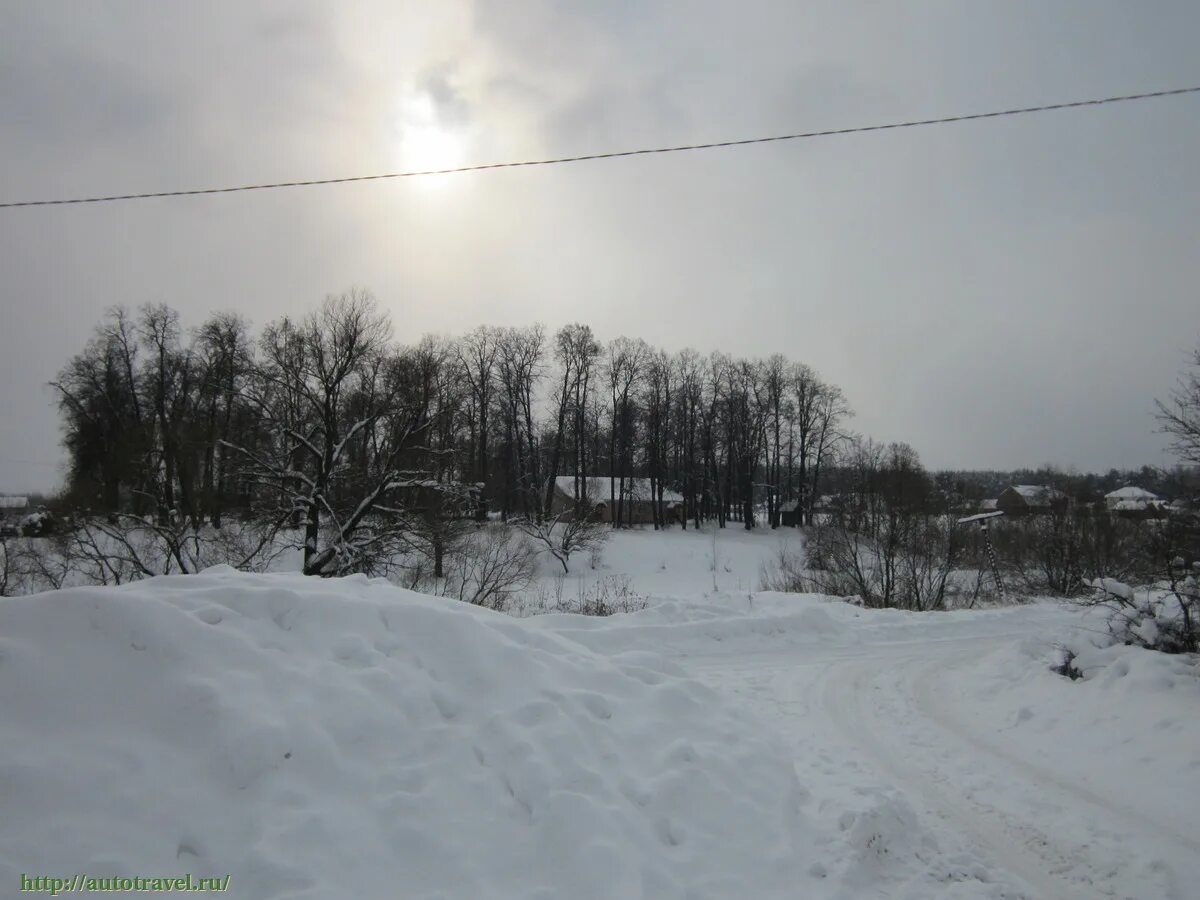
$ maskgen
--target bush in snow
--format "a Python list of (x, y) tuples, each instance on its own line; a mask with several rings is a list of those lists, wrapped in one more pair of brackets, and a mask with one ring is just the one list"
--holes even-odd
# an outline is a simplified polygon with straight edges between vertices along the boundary
[(954, 588), (951, 581), (956, 555), (956, 535), (943, 517), (898, 512), (883, 518), (875, 532), (854, 530), (837, 524), (815, 526), (806, 545), (807, 567), (794, 555), (782, 550), (773, 564), (759, 572), (763, 589), (860, 598), (862, 605), (873, 608), (896, 608), (920, 611), (945, 609)]
[(590, 584), (578, 582), (574, 597), (565, 595), (565, 579), (561, 576), (554, 579), (552, 588), (543, 587), (540, 593), (533, 602), (519, 611), (521, 615), (556, 613), (603, 617), (644, 610), (649, 598), (633, 590), (630, 578), (624, 575), (613, 575), (604, 577)]
[(647, 598), (633, 590), (629, 577), (624, 575), (607, 576), (587, 587), (580, 581), (576, 597), (567, 599), (560, 598), (554, 607), (555, 612), (604, 617), (620, 613), (636, 612), (646, 608)]
[(447, 561), (444, 580), (429, 586), (429, 593), (445, 596), (498, 611), (506, 611), (514, 597), (528, 586), (536, 573), (536, 551), (525, 536), (497, 523), (485, 526), (459, 544)]
[(790, 593), (799, 593), (806, 592), (813, 576), (805, 564), (813, 565), (811, 559), (806, 560), (805, 555), (794, 551), (781, 544), (777, 550), (776, 556), (771, 560), (760, 565), (759, 572), (760, 590)]
[(1066, 597), (1078, 597), (1088, 594), (1090, 579), (1105, 577), (1137, 581), (1150, 580), (1160, 571), (1158, 543), (1164, 527), (1155, 522), (1121, 518), (1108, 511), (1079, 506), (1049, 515), (1040, 515), (998, 522), (991, 530), (998, 554), (1014, 571), (1019, 588), (1032, 595), (1051, 594)]
[(513, 524), (542, 549), (556, 559), (562, 567), (565, 575), (569, 573), (569, 559), (572, 554), (582, 551), (590, 552), (592, 556), (592, 568), (596, 567), (598, 560), (597, 555), (609, 536), (609, 528), (597, 518), (584, 515), (560, 515), (545, 520), (519, 519)]
[(1197, 622), (1200, 604), (1200, 562), (1186, 568), (1181, 558), (1178, 563), (1176, 576), (1166, 585), (1137, 590), (1115, 579), (1097, 579), (1089, 583), (1095, 592), (1089, 603), (1109, 608), (1108, 629), (1113, 642), (1171, 653), (1193, 653), (1200, 649), (1200, 629)]

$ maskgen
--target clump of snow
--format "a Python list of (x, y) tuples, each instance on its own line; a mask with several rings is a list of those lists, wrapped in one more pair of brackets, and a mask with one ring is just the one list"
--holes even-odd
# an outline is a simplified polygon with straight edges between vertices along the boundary
[(907, 802), (899, 797), (885, 797), (861, 812), (846, 812), (839, 823), (861, 863), (871, 870), (896, 866), (901, 866), (914, 859), (922, 861), (937, 851), (936, 841), (920, 824), (917, 814)]
[[(429, 598), (361, 577), (325, 581), (294, 575), (247, 575), (222, 567), (194, 576), (150, 579), (120, 588), (80, 588), (0, 601), (0, 791), (9, 814), (0, 819), (0, 884), (15, 885), (20, 873), (230, 875), (233, 895), (260, 898), (399, 897), (412, 898), (765, 897), (802, 896), (816, 861), (792, 759), (774, 737), (760, 734), (738, 709), (653, 651), (607, 653), (555, 632), (552, 616), (530, 623), (451, 601)], [(827, 631), (832, 620), (808, 611), (808, 626)]]

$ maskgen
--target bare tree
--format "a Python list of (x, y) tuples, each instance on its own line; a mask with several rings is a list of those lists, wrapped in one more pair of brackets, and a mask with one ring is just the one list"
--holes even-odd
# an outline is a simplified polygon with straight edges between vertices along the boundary
[(1200, 345), (1192, 353), (1188, 371), (1181, 375), (1167, 402), (1156, 401), (1161, 430), (1172, 437), (1172, 449), (1180, 459), (1193, 463), (1200, 463)]
[(632, 478), (633, 458), (633, 439), (636, 417), (634, 388), (642, 374), (650, 351), (644, 341), (620, 337), (609, 343), (606, 367), (611, 398), (611, 422), (609, 442), (610, 484), (610, 508), (613, 512), (612, 526), (619, 529), (625, 522), (626, 480)]
[[(496, 381), (496, 363), (499, 350), (497, 329), (481, 326), (458, 341), (457, 354), (462, 373), (470, 388), (471, 401), (468, 407), (469, 440), (467, 454), (475, 482), (487, 484), (489, 475), (489, 421)], [(485, 495), (481, 491), (475, 517), (481, 521), (486, 518), (487, 506)]]
[(239, 433), (247, 428), (249, 418), (244, 412), (240, 397), (252, 360), (248, 324), (239, 316), (232, 313), (218, 313), (203, 324), (196, 332), (196, 349), (200, 371), (197, 406), (200, 418), (197, 428), (203, 434), (201, 488), (202, 506), (214, 527), (220, 528), (229, 497), (230, 465), (222, 441), (240, 442)]
[[(548, 465), (542, 517), (550, 517), (556, 479), (562, 466), (568, 435), (571, 439), (570, 448), (570, 465), (576, 481), (575, 497), (580, 499), (584, 496), (587, 473), (586, 437), (587, 415), (595, 365), (601, 350), (589, 326), (571, 323), (556, 333), (554, 341), (554, 357), (559, 369), (558, 387), (552, 401), (552, 414), (556, 420)], [(583, 509), (577, 501), (575, 515), (582, 515)]]
[(18, 579), (16, 561), (17, 554), (10, 545), (8, 536), (0, 534), (0, 598), (16, 592)]
[(526, 328), (508, 328), (500, 332), (498, 339), (498, 372), (500, 388), (500, 406), (505, 456), (506, 488), (503, 508), (506, 513), (515, 507), (522, 517), (537, 517), (541, 513), (539, 448), (537, 431), (534, 420), (534, 391), (542, 373), (545, 337), (541, 325)]
[(675, 370), (671, 359), (665, 352), (658, 350), (650, 353), (647, 363), (643, 392), (646, 469), (649, 477), (653, 525), (656, 530), (667, 526), (664, 495), (671, 467), (669, 455), (673, 417), (674, 399), (673, 395)]

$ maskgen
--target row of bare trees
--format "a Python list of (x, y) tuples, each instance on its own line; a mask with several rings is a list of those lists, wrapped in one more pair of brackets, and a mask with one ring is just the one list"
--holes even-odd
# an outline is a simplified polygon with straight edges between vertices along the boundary
[(217, 526), (232, 512), (301, 533), (305, 571), (318, 574), (359, 569), (362, 558), (391, 551), (401, 532), (421, 529), (436, 547), (438, 520), (458, 517), (468, 503), (481, 520), (491, 508), (503, 518), (539, 521), (550, 516), (556, 476), (612, 476), (613, 525), (628, 525), (626, 481), (649, 478), (655, 498), (655, 526), (666, 526), (665, 491), (683, 494), (683, 521), (779, 525), (781, 504), (794, 500), (807, 519), (849, 410), (841, 392), (806, 366), (778, 356), (753, 361), (687, 350), (672, 354), (624, 336), (602, 344), (585, 324), (570, 324), (549, 336), (540, 325), (523, 328), (480, 327), (457, 339), (427, 337), (409, 346), (395, 343), (389, 318), (369, 295), (356, 290), (327, 300), (311, 314), (269, 322), (256, 336), (237, 314), (221, 313), (189, 331), (165, 304), (111, 311), (54, 382), (71, 464), (66, 497), (71, 508), (114, 520), (131, 515), (161, 528)]

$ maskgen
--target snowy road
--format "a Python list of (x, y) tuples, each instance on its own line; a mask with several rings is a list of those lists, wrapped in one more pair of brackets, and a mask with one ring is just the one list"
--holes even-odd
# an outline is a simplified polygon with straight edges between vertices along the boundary
[[(777, 729), (793, 749), (798, 777), (809, 793), (808, 812), (829, 829), (827, 875), (842, 882), (845, 896), (913, 897), (1150, 898), (1192, 898), (1200, 877), (1200, 844), (1186, 818), (1191, 804), (1177, 805), (1122, 788), (1123, 772), (1096, 778), (1096, 758), (1085, 773), (1064, 762), (1063, 747), (1039, 746), (1039, 736), (1021, 725), (1033, 714), (1023, 706), (1011, 721), (980, 723), (963, 702), (962, 684), (969, 684), (986, 654), (1036, 634), (1045, 625), (1034, 615), (1023, 629), (1011, 620), (987, 622), (982, 629), (933, 630), (930, 639), (893, 640), (886, 629), (852, 645), (838, 642), (760, 654), (691, 654), (683, 664), (714, 689), (734, 694)], [(1078, 753), (1087, 753), (1090, 744), (1084, 735)]]

